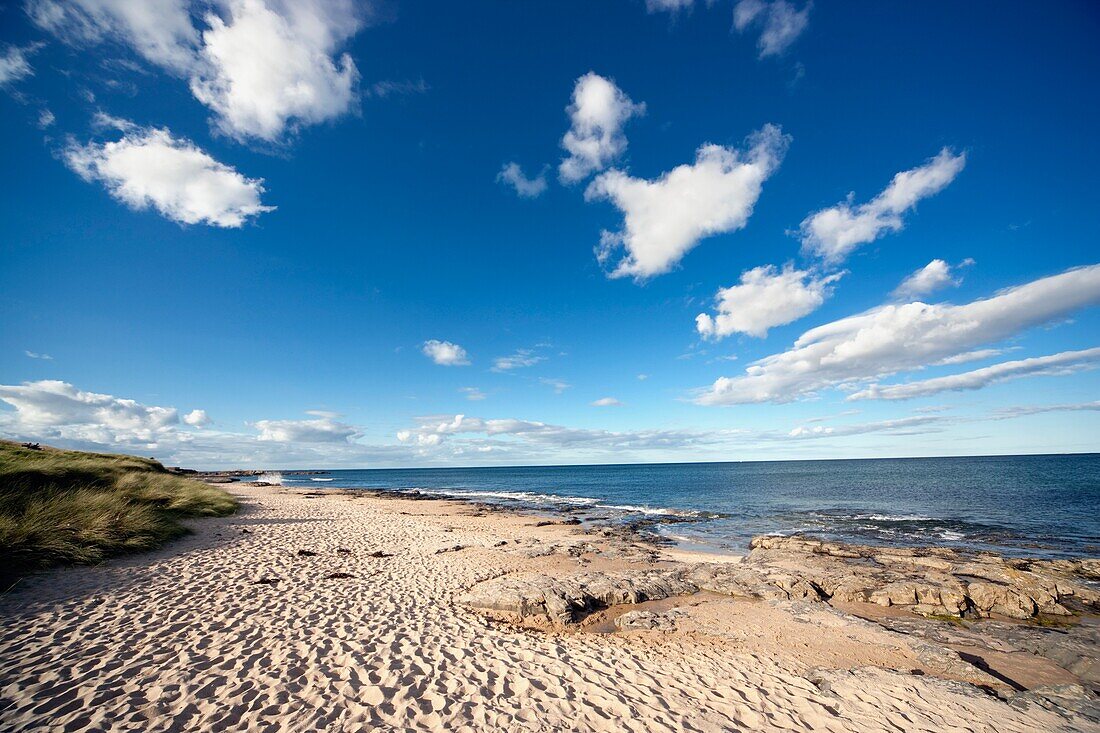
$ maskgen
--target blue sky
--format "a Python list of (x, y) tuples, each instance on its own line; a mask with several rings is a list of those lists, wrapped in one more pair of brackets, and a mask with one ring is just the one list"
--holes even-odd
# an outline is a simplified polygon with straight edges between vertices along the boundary
[(363, 4), (336, 0), (27, 1), (0, 9), (0, 155), (5, 175), (0, 205), (0, 435), (67, 445), (133, 451), (195, 466), (365, 466), (775, 459), (1097, 451), (1100, 281), (1098, 95), (1100, 13), (1093, 4), (699, 2)]

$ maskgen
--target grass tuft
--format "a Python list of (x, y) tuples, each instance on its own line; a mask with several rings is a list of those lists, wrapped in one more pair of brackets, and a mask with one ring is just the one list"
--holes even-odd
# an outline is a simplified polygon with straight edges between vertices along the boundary
[(217, 487), (170, 473), (157, 461), (138, 457), (43, 448), (35, 449), (0, 440), (0, 580), (5, 588), (17, 576), (55, 565), (97, 563), (117, 554), (152, 549), (189, 531), (179, 521), (188, 517), (225, 516), (236, 511), (237, 500)]

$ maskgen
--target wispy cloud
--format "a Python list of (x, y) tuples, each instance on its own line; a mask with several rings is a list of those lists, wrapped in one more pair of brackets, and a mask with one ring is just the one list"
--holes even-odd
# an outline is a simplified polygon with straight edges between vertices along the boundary
[(896, 174), (888, 187), (867, 203), (854, 205), (849, 201), (813, 213), (803, 221), (800, 228), (803, 250), (833, 264), (843, 261), (849, 254), (861, 245), (873, 241), (888, 232), (900, 231), (904, 226), (902, 215), (914, 208), (920, 200), (942, 191), (965, 168), (966, 153), (956, 154), (945, 147), (939, 154), (919, 167)]
[(528, 178), (523, 172), (521, 167), (516, 162), (509, 162), (504, 165), (497, 176), (497, 181), (511, 186), (520, 198), (536, 198), (547, 190), (547, 183), (545, 173), (545, 169), (533, 178)]
[(560, 379), (543, 377), (539, 379), (540, 383), (552, 388), (556, 394), (560, 394), (573, 386), (571, 384)]
[(24, 352), (26, 356), (33, 359), (46, 360), (53, 360), (53, 357), (49, 354), (33, 352), (26, 349)]
[(798, 11), (792, 3), (783, 0), (740, 0), (734, 7), (734, 26), (740, 33), (753, 28), (760, 28), (760, 34), (757, 45), (760, 59), (783, 54), (807, 28), (812, 2), (808, 2)]
[(1100, 358), (1100, 347), (1085, 350), (1071, 351), (1045, 356), (1005, 362), (959, 374), (899, 384), (883, 385), (875, 383), (848, 396), (847, 400), (901, 400), (927, 396), (949, 391), (977, 390), (996, 383), (1027, 376), (1045, 376), (1070, 374), (1095, 367)]
[(462, 387), (459, 391), (465, 395), (467, 400), (474, 401), (481, 401), (486, 399), (487, 395), (483, 391), (476, 387)]
[(592, 406), (599, 407), (620, 407), (624, 404), (619, 400), (613, 397), (608, 396), (596, 400), (591, 403)]
[(546, 360), (546, 357), (536, 354), (532, 349), (519, 349), (511, 355), (498, 357), (495, 359), (491, 370), (495, 372), (505, 372), (532, 366)]

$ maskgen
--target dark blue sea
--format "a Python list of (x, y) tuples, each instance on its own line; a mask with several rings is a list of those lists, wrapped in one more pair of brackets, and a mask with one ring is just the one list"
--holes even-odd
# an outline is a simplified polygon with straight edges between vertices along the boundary
[(751, 536), (767, 533), (805, 533), (825, 538), (873, 544), (939, 545), (998, 551), (1014, 555), (1057, 557), (1100, 554), (1100, 454), (1072, 455), (582, 466), (430, 469), (335, 470), (309, 476), (282, 475), (282, 483), (290, 487), (338, 487), (427, 492), (528, 509), (567, 512), (587, 521), (621, 522), (647, 518), (657, 521), (653, 530), (687, 547), (737, 553), (744, 551)]

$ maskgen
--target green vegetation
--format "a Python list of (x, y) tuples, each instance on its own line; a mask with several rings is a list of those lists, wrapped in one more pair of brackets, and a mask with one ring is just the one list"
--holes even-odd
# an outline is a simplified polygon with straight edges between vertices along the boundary
[(235, 499), (221, 489), (168, 472), (158, 461), (138, 457), (41, 448), (35, 449), (0, 440), (0, 580), (5, 588), (13, 578), (31, 571), (59, 564), (93, 564), (120, 553), (151, 549), (188, 532), (179, 520), (187, 517), (226, 516), (238, 508)]

